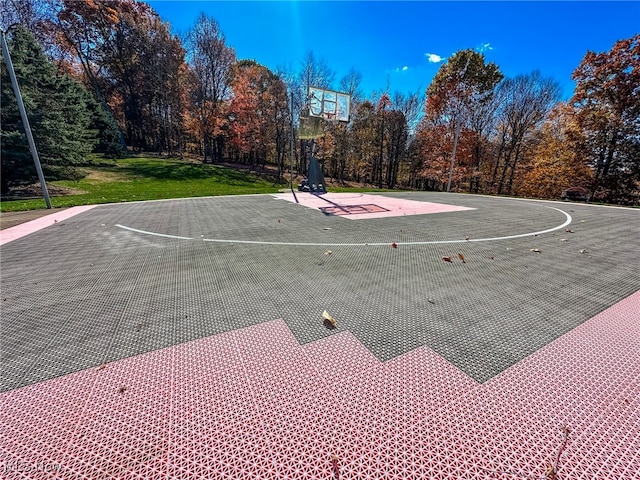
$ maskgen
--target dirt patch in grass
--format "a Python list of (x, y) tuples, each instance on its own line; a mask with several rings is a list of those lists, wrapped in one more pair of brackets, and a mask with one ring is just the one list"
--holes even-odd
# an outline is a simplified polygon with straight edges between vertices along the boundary
[(126, 182), (131, 181), (131, 176), (128, 174), (104, 170), (84, 170), (83, 172), (85, 175), (84, 180), (97, 183), (104, 182)]
[[(9, 191), (8, 195), (2, 197), (2, 200), (19, 200), (37, 198), (43, 198), (43, 193), (40, 183), (14, 187)], [(47, 190), (50, 197), (59, 196), (77, 195), (86, 193), (85, 191), (78, 189), (47, 183)]]

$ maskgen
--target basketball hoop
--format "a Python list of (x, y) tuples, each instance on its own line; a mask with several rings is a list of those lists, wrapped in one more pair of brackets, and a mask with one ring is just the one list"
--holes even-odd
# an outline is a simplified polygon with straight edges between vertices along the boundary
[(349, 122), (350, 106), (351, 98), (349, 94), (334, 91), (316, 87), (309, 87), (307, 98), (308, 115), (311, 117), (319, 117), (327, 121)]
[(327, 125), (334, 125), (341, 122), (345, 123), (349, 121), (350, 101), (350, 95), (321, 88), (309, 87), (305, 108), (301, 114), (299, 120), (298, 137), (301, 139), (314, 139), (323, 136)]

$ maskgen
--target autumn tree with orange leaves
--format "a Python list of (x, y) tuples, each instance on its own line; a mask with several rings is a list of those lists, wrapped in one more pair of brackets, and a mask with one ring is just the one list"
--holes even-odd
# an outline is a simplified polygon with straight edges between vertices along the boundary
[(541, 198), (560, 199), (563, 190), (572, 187), (589, 188), (593, 180), (593, 173), (587, 164), (577, 152), (577, 147), (582, 138), (573, 109), (565, 103), (558, 103), (550, 113), (538, 135), (537, 144), (533, 152), (531, 164), (525, 168), (525, 172), (519, 180), (518, 194), (532, 197)]
[[(486, 116), (492, 113), (491, 104), (496, 86), (504, 77), (495, 63), (486, 63), (483, 54), (470, 49), (466, 49), (455, 53), (449, 60), (442, 65), (426, 91), (426, 95), (424, 128), (427, 132), (443, 134), (443, 138), (437, 142), (441, 148), (450, 143), (451, 156), (447, 184), (452, 183), (454, 175), (461, 180), (465, 177), (470, 185), (478, 182), (478, 175), (482, 158), (476, 157), (472, 169), (468, 163), (471, 159), (465, 156), (460, 156), (461, 163), (459, 167), (467, 170), (463, 173), (455, 171), (459, 148), (466, 152), (474, 148), (479, 155), (480, 143), (488, 134), (485, 127), (491, 119)], [(474, 145), (460, 145), (460, 139), (474, 142)], [(442, 171), (441, 165), (434, 165), (435, 170)], [(437, 164), (442, 163), (442, 157), (438, 154)], [(430, 166), (426, 165), (425, 172), (429, 172)], [(433, 140), (424, 143), (429, 145)]]
[(600, 53), (588, 52), (572, 75), (577, 84), (571, 101), (576, 113), (576, 122), (583, 136), (576, 152), (590, 165), (594, 172), (591, 190), (596, 199), (612, 202), (638, 204), (640, 200), (640, 34), (634, 37), (616, 42), (610, 51)]
[(146, 150), (175, 152), (181, 143), (182, 131), (182, 111), (185, 106), (181, 87), (181, 77), (185, 74), (184, 53), (180, 40), (169, 32), (169, 27), (147, 3), (130, 0), (62, 0), (57, 17), (57, 25), (62, 35), (62, 41), (73, 52), (96, 96), (113, 111), (121, 126), (128, 145), (138, 150)]
[(196, 22), (189, 32), (187, 45), (188, 57), (192, 72), (190, 93), (191, 107), (188, 113), (190, 125), (199, 145), (198, 153), (203, 155), (205, 163), (209, 161), (221, 161), (224, 157), (229, 135), (228, 115), (227, 108), (232, 94), (233, 67), (236, 61), (235, 51), (227, 45), (223, 32), (215, 19), (201, 13)]
[(493, 167), (491, 177), (487, 186), (487, 190), (493, 193), (504, 194), (512, 194), (522, 172), (522, 166), (529, 162), (537, 145), (537, 134), (550, 110), (560, 99), (560, 85), (551, 78), (542, 76), (538, 70), (528, 74), (505, 79), (497, 88), (496, 94), (499, 104), (497, 114), (495, 135), (494, 140), (496, 152), (492, 160)]
[(237, 160), (252, 165), (260, 164), (263, 168), (268, 158), (275, 158), (280, 173), (282, 173), (288, 137), (288, 108), (286, 87), (282, 81), (267, 68), (248, 59), (236, 63), (234, 70), (234, 78), (232, 82), (233, 95), (229, 107), (231, 146)]

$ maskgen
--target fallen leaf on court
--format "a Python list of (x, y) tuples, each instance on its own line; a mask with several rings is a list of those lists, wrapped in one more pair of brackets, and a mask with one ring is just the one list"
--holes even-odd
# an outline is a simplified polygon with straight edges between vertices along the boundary
[(551, 480), (555, 480), (556, 478), (556, 471), (553, 465), (549, 463), (547, 466), (545, 473), (547, 479)]
[(325, 310), (324, 310), (322, 314), (323, 318), (334, 328), (336, 328), (337, 327), (337, 323), (335, 319)]
[(561, 238), (560, 240), (561, 242), (565, 242), (568, 240), (565, 238)]
[(325, 255), (330, 255), (333, 253), (331, 252), (333, 251), (329, 250), (325, 252)]
[(587, 253), (587, 250), (586, 249), (582, 249), (578, 252), (581, 254)]
[(395, 242), (391, 244), (392, 248), (394, 248), (394, 249), (398, 247), (398, 246)]
[(496, 258), (493, 256), (488, 257), (492, 260), (493, 260)]
[(278, 223), (281, 223), (281, 219), (278, 219)]
[(463, 262), (461, 263), (466, 263), (463, 254), (459, 253), (458, 254), (458, 258)]
[(443, 258), (442, 256), (442, 260), (446, 262), (452, 262), (452, 261), (451, 257), (444, 256)]
[(331, 228), (329, 227), (324, 227), (323, 230), (331, 230)]
[(569, 229), (565, 229), (565, 232), (570, 233), (575, 233), (573, 230)]
[(540, 252), (540, 250), (536, 248), (533, 248), (529, 250), (533, 252), (534, 252), (539, 254)]
[(331, 462), (332, 466), (331, 467), (333, 471), (334, 475), (334, 478), (338, 479), (340, 476), (340, 468), (338, 462), (338, 457), (335, 455), (331, 455)]
[(106, 366), (107, 364), (103, 362), (97, 369), (97, 370), (101, 370), (105, 368), (106, 368)]
[(432, 299), (428, 299), (427, 301), (432, 304), (436, 304), (435, 303)]
[(465, 237), (465, 240), (468, 240), (466, 241), (470, 240), (470, 237), (466, 236), (468, 237)]
[(119, 389), (119, 393), (121, 393), (121, 394), (125, 392), (127, 389), (127, 387), (125, 386), (121, 386)]

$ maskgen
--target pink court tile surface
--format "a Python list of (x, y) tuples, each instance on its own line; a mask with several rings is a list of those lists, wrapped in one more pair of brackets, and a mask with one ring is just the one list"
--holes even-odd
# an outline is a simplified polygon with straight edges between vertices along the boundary
[(336, 193), (314, 194), (306, 192), (286, 193), (274, 195), (275, 198), (297, 203), (306, 207), (319, 210), (326, 214), (343, 216), (352, 220), (428, 214), (473, 210), (473, 208), (438, 203), (417, 201), (378, 195), (346, 193)]
[(2, 478), (119, 479), (515, 479), (640, 479), (640, 292), (635, 293), (485, 383), (480, 385), (428, 348), (422, 347), (382, 364), (349, 332), (338, 329), (329, 337), (304, 345), (298, 344), (283, 320), (276, 320), (163, 349), (3, 393), (0, 397), (0, 474)]
[(89, 205), (85, 206), (79, 206), (73, 207), (27, 222), (0, 231), (0, 246), (26, 236), (30, 234), (38, 231), (53, 224), (70, 218), (81, 213), (95, 208), (96, 205)]

